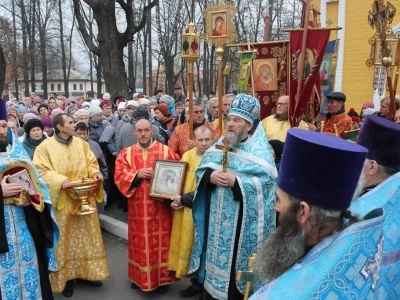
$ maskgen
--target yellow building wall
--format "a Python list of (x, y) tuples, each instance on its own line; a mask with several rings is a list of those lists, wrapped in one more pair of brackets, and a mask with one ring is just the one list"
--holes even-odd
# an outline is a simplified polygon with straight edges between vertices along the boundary
[[(372, 100), (374, 92), (373, 85), (374, 67), (366, 67), (366, 61), (370, 55), (371, 47), (368, 42), (369, 38), (374, 35), (375, 30), (371, 28), (367, 22), (368, 13), (372, 6), (373, 0), (346, 0), (346, 12), (344, 41), (339, 41), (344, 43), (343, 79), (342, 88), (342, 92), (346, 94), (347, 98), (346, 105), (346, 110), (353, 108), (357, 111), (361, 110), (362, 105), (365, 101)], [(330, 19), (333, 23), (329, 26), (337, 26), (338, 22), (338, 2), (327, 2), (326, 20)], [(393, 21), (392, 26), (400, 23), (400, 2), (396, 4), (392, 0), (393, 5), (397, 7), (398, 12)], [(335, 37), (336, 33), (332, 31), (331, 36), (332, 41)], [(379, 111), (379, 106), (374, 108)]]
[[(326, 19), (327, 21), (328, 19), (330, 24), (323, 24), (320, 26), (333, 27), (337, 27), (338, 25), (338, 2), (330, 2), (328, 3), (327, 4), (327, 14)], [(330, 35), (330, 41), (337, 39), (337, 31), (332, 31)]]

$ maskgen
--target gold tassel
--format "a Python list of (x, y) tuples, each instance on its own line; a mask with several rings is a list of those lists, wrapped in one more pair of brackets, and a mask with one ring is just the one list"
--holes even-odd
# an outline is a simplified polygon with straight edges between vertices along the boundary
[(226, 64), (226, 65), (223, 71), (223, 75), (226, 76), (228, 76), (230, 72), (230, 66), (229, 62), (227, 63)]
[(330, 75), (334, 75), (336, 72), (337, 60), (337, 56), (335, 53), (332, 55), (332, 59), (330, 71)]
[(282, 79), (283, 74), (284, 70), (284, 67), (285, 63), (283, 59), (280, 64), (280, 68), (277, 78), (278, 81), (281, 81)]
[(314, 11), (313, 9), (314, 5), (311, 5), (309, 15), (309, 21), (312, 22), (314, 21)]

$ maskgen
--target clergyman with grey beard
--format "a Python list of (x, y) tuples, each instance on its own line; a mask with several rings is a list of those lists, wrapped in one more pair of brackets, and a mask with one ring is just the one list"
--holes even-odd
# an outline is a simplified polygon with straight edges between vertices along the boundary
[[(363, 185), (361, 185), (358, 194), (350, 207), (352, 214), (361, 217), (370, 211), (377, 208), (383, 208), (385, 213), (385, 222), (383, 232), (384, 237), (383, 252), (382, 257), (388, 257), (400, 252), (400, 230), (398, 230), (400, 223), (399, 215), (400, 185), (400, 125), (390, 120), (376, 116), (367, 116), (365, 119), (356, 143), (365, 147), (369, 150), (363, 172)], [(400, 260), (396, 259), (384, 264), (379, 271), (379, 279), (376, 289), (385, 293), (387, 299), (400, 299)]]
[[(189, 273), (195, 273), (200, 283), (204, 283), (203, 300), (225, 299), (240, 300), (244, 298), (245, 282), (236, 282), (236, 272), (247, 270), (247, 262), (251, 254), (257, 251), (260, 242), (268, 237), (275, 229), (275, 214), (274, 210), (277, 172), (272, 154), (263, 127), (259, 126), (254, 130), (253, 125), (260, 112), (260, 105), (257, 99), (249, 95), (240, 94), (234, 97), (230, 104), (229, 113), (226, 120), (227, 132), (226, 136), (229, 140), (230, 147), (237, 151), (227, 153), (228, 166), (225, 171), (222, 161), (224, 156), (223, 151), (214, 146), (210, 147), (205, 153), (199, 166), (196, 171), (198, 186), (193, 203), (192, 210), (196, 233), (190, 262)], [(221, 144), (223, 140), (219, 140), (216, 144)]]
[[(344, 290), (351, 290), (354, 299), (364, 299), (361, 295), (368, 294), (371, 290), (371, 280), (368, 275), (371, 269), (372, 262), (363, 258), (374, 257), (381, 244), (380, 233), (383, 223), (383, 210), (373, 211), (361, 221), (351, 215), (348, 210), (354, 195), (366, 157), (367, 149), (359, 145), (321, 133), (290, 128), (287, 135), (278, 176), (277, 199), (275, 209), (279, 214), (279, 226), (258, 252), (255, 264), (257, 278), (268, 283), (253, 294), (251, 300), (269, 299), (308, 299), (312, 297), (318, 299), (326, 299), (332, 295), (342, 295)], [(331, 161), (329, 173), (326, 172), (326, 157)], [(365, 248), (364, 243), (373, 246)], [(332, 278), (337, 275), (340, 279)], [(353, 282), (358, 279), (356, 286)], [(369, 265), (365, 267), (364, 262)]]

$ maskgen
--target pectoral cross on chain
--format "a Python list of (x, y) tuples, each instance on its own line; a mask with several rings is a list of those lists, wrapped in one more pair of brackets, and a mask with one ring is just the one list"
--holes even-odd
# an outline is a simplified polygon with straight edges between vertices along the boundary
[(222, 150), (223, 150), (223, 157), (221, 163), (222, 163), (223, 171), (224, 172), (226, 172), (229, 165), (228, 158), (228, 152), (236, 152), (236, 149), (230, 147), (230, 141), (226, 134), (223, 140), (222, 139), (223, 145), (216, 145), (216, 148)]
[(247, 281), (244, 297), (244, 300), (247, 300), (251, 292), (252, 288), (252, 283), (254, 276), (254, 263), (256, 258), (256, 254), (252, 254), (248, 261), (249, 271), (238, 271), (236, 274), (236, 281)]

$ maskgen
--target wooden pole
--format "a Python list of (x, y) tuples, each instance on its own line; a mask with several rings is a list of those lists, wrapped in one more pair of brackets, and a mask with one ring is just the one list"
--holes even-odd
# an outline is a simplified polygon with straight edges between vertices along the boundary
[(193, 140), (193, 134), (194, 136), (193, 127), (194, 120), (193, 101), (193, 63), (192, 61), (188, 61), (188, 83), (189, 103), (189, 140)]
[(307, 39), (308, 33), (308, 23), (310, 8), (310, 0), (304, 0), (306, 1), (305, 5), (306, 5), (305, 9), (304, 24), (303, 36), (301, 54), (300, 52), (300, 57), (302, 60), (299, 65), (298, 81), (296, 95), (297, 99), (295, 99), (295, 101), (299, 101), (298, 97), (299, 97), (301, 92), (303, 83), (304, 65), (306, 46)]
[(395, 99), (395, 95), (392, 80), (390, 71), (390, 67), (388, 67), (387, 70), (387, 81), (390, 99), (390, 104), (388, 118), (390, 120), (394, 120), (395, 112), (396, 112)]
[(224, 51), (223, 47), (219, 46), (216, 50), (217, 57), (218, 63), (218, 104), (219, 102), (218, 109), (219, 122), (218, 124), (222, 131), (222, 124), (223, 120), (222, 115), (222, 108), (223, 104), (222, 103), (223, 85), (222, 66), (222, 62)]

